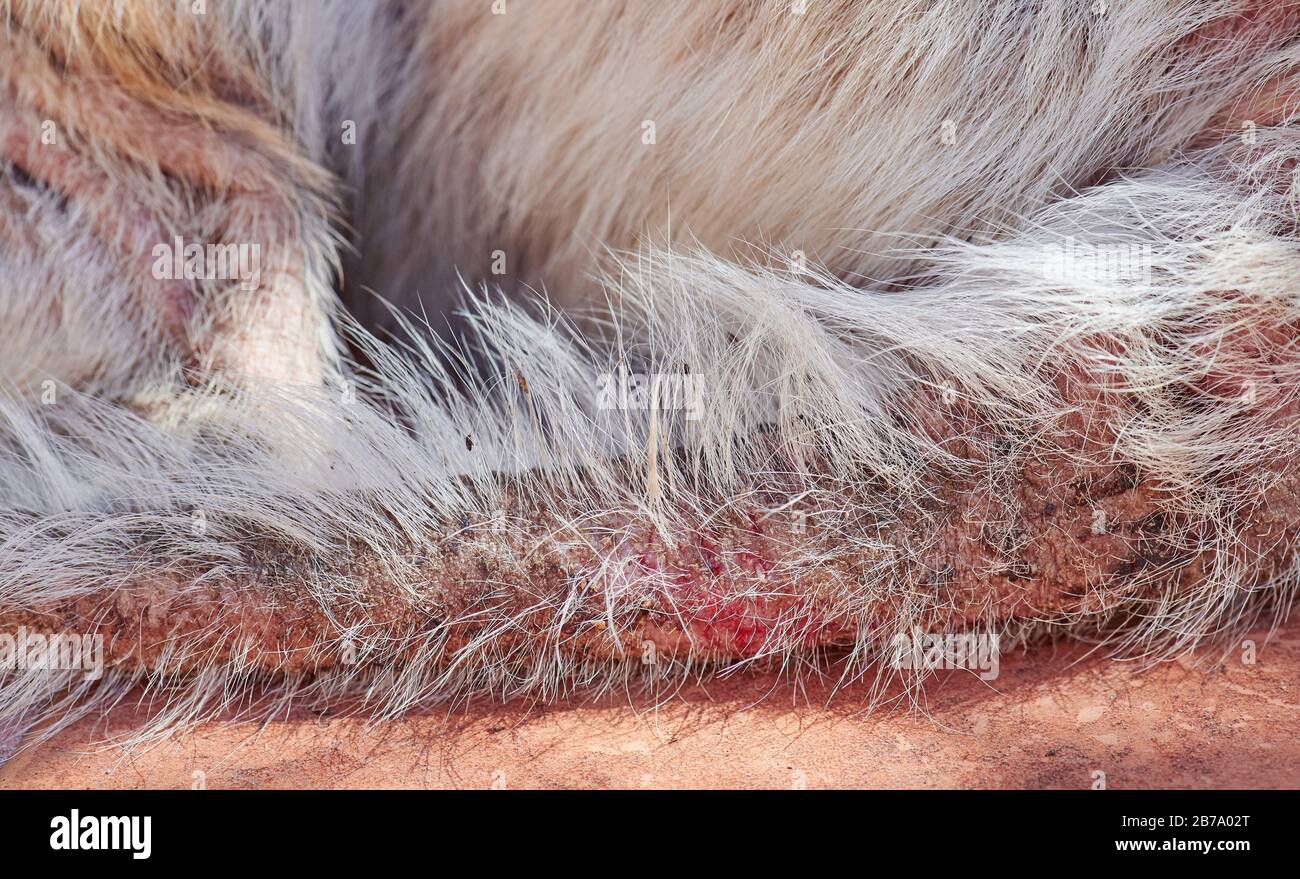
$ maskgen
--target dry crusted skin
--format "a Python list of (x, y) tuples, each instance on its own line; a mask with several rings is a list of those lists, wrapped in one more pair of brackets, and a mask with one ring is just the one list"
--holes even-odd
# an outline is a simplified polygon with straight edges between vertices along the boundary
[[(396, 579), (391, 561), (352, 551), (343, 562), (252, 539), (243, 546), (245, 576), (184, 566), (40, 612), (0, 615), (0, 626), (102, 633), (108, 662), (127, 668), (185, 674), (226, 662), (271, 676), (325, 671), (352, 664), (422, 660), (440, 668), (490, 641), (492, 653), (527, 658), (549, 648), (571, 660), (640, 660), (650, 643), (667, 658), (723, 663), (883, 641), (900, 614), (936, 632), (1036, 620), (1094, 619), (1134, 598), (1192, 592), (1221, 557), (1164, 503), (1161, 487), (1143, 481), (1132, 465), (1107, 461), (1119, 413), (1103, 408), (1097, 388), (1071, 377), (1060, 386), (1084, 397), (1062, 426), (1056, 460), (1027, 462), (1007, 472), (1000, 487), (954, 474), (924, 505), (887, 521), (852, 512), (866, 506), (840, 493), (841, 513), (830, 523), (823, 508), (779, 492), (748, 495), (744, 506), (723, 508), (693, 533), (665, 536), (646, 520), (615, 516), (574, 529), (583, 511), (517, 499), (493, 520), (457, 523), (403, 561)], [(1290, 455), (1282, 454), (1272, 471), (1253, 474), (1257, 484), (1235, 516), (1234, 562), (1252, 572), (1241, 588), (1248, 590), (1278, 576), (1290, 561), (1300, 519), (1300, 492)], [(994, 447), (978, 426), (971, 414), (929, 398), (919, 408), (954, 447), (967, 452)], [(324, 576), (349, 591), (331, 590), (328, 607), (310, 587)], [(1285, 349), (1276, 332), (1277, 347), (1252, 347), (1263, 369)], [(875, 536), (872, 548), (846, 550), (845, 532)], [(1295, 423), (1298, 405), (1292, 402), (1271, 415), (1277, 425)], [(358, 657), (358, 646), (377, 638), (397, 647)], [(141, 570), (157, 557), (145, 545), (139, 551)], [(1259, 407), (1276, 399), (1265, 383), (1259, 393)], [(1239, 393), (1210, 376), (1215, 393)], [(883, 584), (887, 592), (865, 593), (863, 584)]]
[[(456, 522), (399, 564), (354, 550), (322, 557), (264, 540), (245, 541), (240, 575), (229, 575), (227, 566), (176, 566), (58, 606), (0, 615), (0, 627), (101, 633), (109, 664), (182, 675), (225, 663), (273, 676), (320, 672), (358, 663), (425, 661), (447, 666), (490, 640), (492, 652), (525, 659), (548, 647), (571, 660), (638, 660), (650, 643), (666, 657), (723, 663), (880, 641), (900, 615), (938, 631), (1033, 620), (1096, 618), (1134, 598), (1192, 591), (1217, 561), (1209, 534), (1197, 535), (1165, 502), (1166, 491), (1142, 478), (1134, 465), (1113, 461), (1114, 427), (1131, 414), (1106, 402), (1107, 380), (1063, 369), (1054, 382), (1071, 409), (1052, 438), (1053, 458), (1021, 460), (990, 484), (988, 458), (1002, 449), (1011, 462), (1014, 437), (1000, 436), (964, 403), (926, 394), (909, 407), (918, 427), (982, 477), (949, 474), (918, 509), (901, 508), (889, 521), (866, 513), (869, 505), (830, 483), (819, 491), (747, 493), (743, 504), (728, 502), (692, 532), (666, 535), (645, 518), (612, 515), (593, 523), (578, 507), (556, 508), (560, 490), (514, 497), (493, 520)], [(1242, 589), (1269, 582), (1289, 564), (1300, 521), (1300, 491), (1290, 453), (1280, 451), (1273, 466), (1258, 472), (1233, 517), (1235, 562), (1252, 572)], [(1221, 353), (1231, 371), (1203, 376), (1188, 392), (1239, 398), (1244, 380), (1256, 382), (1256, 403), (1241, 418), (1265, 412), (1272, 427), (1294, 424), (1299, 406), (1279, 383), (1275, 364), (1294, 354), (1294, 332), (1283, 328), (1252, 333)], [(158, 553), (142, 541), (136, 562), (140, 571), (155, 566)], [(397, 646), (365, 657), (355, 651), (375, 638)], [(845, 533), (873, 536), (846, 549)], [(327, 578), (329, 603), (311, 586)], [(826, 497), (835, 497), (837, 513), (827, 517)]]

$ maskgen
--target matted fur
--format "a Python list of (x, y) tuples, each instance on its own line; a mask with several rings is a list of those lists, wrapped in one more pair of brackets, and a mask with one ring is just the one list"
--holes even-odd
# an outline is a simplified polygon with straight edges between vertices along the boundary
[[(1286, 608), (1294, 587), (1297, 271), (1292, 170), (1300, 154), (1289, 116), (1263, 98), (1288, 81), (1300, 49), (1291, 5), (1091, 4), (810, 2), (800, 15), (786, 3), (509, 3), (502, 17), (480, 4), (212, 3), (201, 20), (183, 5), (8, 4), (5, 156), (10, 175), (0, 186), (0, 374), (0, 622), (106, 635), (109, 673), (2, 673), (0, 729), (39, 723), (43, 734), (142, 688), (157, 711), (144, 736), (226, 710), (267, 716), (296, 704), (350, 704), (382, 717), (436, 700), (485, 694), (545, 699), (669, 682), (757, 661), (817, 674), (826, 648), (846, 654), (834, 672), (879, 693), (879, 653), (899, 633), (969, 628), (1023, 638), (1058, 627), (1148, 656), (1167, 656)], [(152, 289), (133, 239), (177, 230), (263, 241), (277, 271), (253, 296), (221, 286)], [(702, 410), (605, 408), (601, 376), (691, 373), (706, 389)], [(439, 325), (448, 302), (464, 301), (461, 344), (373, 312), (363, 286)], [(1052, 271), (1062, 246), (1141, 252), (1143, 272)], [(368, 326), (351, 324), (335, 306), (336, 204), (356, 235), (346, 295)], [(25, 143), (48, 113), (66, 136), (57, 162)], [(76, 97), (90, 87), (121, 101), (111, 113)], [(502, 279), (486, 274), (494, 249), (516, 266)], [(519, 292), (542, 287), (579, 320)], [(401, 330), (393, 346), (371, 335), (377, 325)], [(343, 120), (357, 123), (356, 145), (337, 139)]]

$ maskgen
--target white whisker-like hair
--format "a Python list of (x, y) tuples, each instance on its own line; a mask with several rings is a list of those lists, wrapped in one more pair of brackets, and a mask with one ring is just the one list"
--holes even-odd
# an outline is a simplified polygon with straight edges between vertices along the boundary
[[(263, 117), (238, 146), (257, 206), (234, 178), (190, 193), (211, 234), (240, 227), (286, 267), (261, 299), (209, 284), (191, 319), (195, 339), (238, 337), (241, 346), (184, 349), (144, 316), (139, 284), (94, 222), (106, 203), (28, 186), (0, 189), (0, 327), (0, 628), (102, 634), (107, 668), (93, 681), (81, 669), (0, 671), (0, 734), (34, 725), (36, 742), (91, 711), (139, 697), (154, 709), (137, 742), (214, 715), (273, 717), (296, 706), (344, 706), (379, 717), (473, 696), (551, 700), (637, 688), (651, 691), (754, 664), (795, 678), (828, 673), (878, 699), (910, 693), (924, 675), (889, 663), (891, 645), (915, 632), (983, 631), (1014, 645), (1063, 630), (1127, 655), (1164, 659), (1286, 612), (1294, 591), (1300, 483), (1295, 476), (1300, 298), (1292, 173), (1300, 148), (1289, 117), (1232, 130), (1244, 94), (1293, 70), (1299, 33), (1244, 2), (1264, 23), (1213, 31), (1214, 52), (1194, 38), (1225, 19), (1187, 2), (1044, 5), (814, 2), (793, 18), (787, 5), (718, 1), (662, 11), (657, 4), (606, 4), (567, 21), (563, 51), (510, 78), (547, 19), (522, 7), (494, 21), (475, 4), (441, 3), (427, 21), (405, 4), (219, 4), (201, 25), (169, 10), (157, 15), (223, 55), (195, 117), (237, 127), (220, 89), (252, 90)], [(260, 310), (281, 293), (311, 304), (305, 331), (319, 366), (304, 380), (265, 368), (289, 332), (265, 342), (229, 328), (281, 325)], [(104, 164), (145, 144), (74, 130), (76, 149)], [(358, 321), (335, 304), (340, 209), (355, 233), (344, 296)], [(9, 3), (17, 41), (67, 23)], [(119, 173), (147, 175), (151, 193), (175, 187), (167, 156), (143, 171), (137, 155)], [(479, 263), (497, 249), (521, 266), (497, 279)], [(3, 101), (36, 100), (9, 74)], [(335, 137), (342, 119), (359, 131), (355, 150)], [(655, 120), (659, 144), (641, 140), (641, 118)]]

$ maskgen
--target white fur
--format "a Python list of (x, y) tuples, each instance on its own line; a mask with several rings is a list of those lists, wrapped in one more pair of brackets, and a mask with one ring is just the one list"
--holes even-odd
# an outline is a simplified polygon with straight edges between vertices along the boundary
[[(664, 126), (685, 125), (701, 166), (672, 193), (680, 225), (639, 234), (668, 208), (652, 187), (614, 210), (660, 157), (579, 150), (568, 169), (550, 165), (566, 120), (526, 103), (497, 130), (489, 88), (517, 86), (472, 77), (484, 46), (464, 45), (465, 66), (413, 78), (400, 23), (329, 4), (234, 18), (273, 37), (263, 63), (306, 151), (364, 189), (348, 197), (363, 223), (360, 266), (385, 297), (414, 306), (425, 275), (445, 289), (472, 245), (528, 253), (557, 240), (556, 252), (524, 259), (538, 274), (511, 281), (583, 284), (590, 246), (608, 243), (619, 256), (599, 264), (615, 313), (576, 329), (561, 313), (504, 299), (470, 278), (465, 355), (414, 329), (401, 350), (333, 319), (371, 359), (373, 370), (343, 368), (322, 387), (226, 382), (182, 388), (172, 363), (134, 342), (141, 330), (110, 310), (83, 328), (27, 306), (50, 266), (47, 253), (4, 252), (3, 330), (0, 374), (21, 377), (0, 410), (0, 608), (39, 608), (117, 592), (182, 569), (206, 571), (181, 591), (211, 586), (273, 604), (277, 577), (293, 577), (319, 607), (362, 621), (377, 610), (355, 559), (376, 560), (384, 594), (429, 612), (429, 625), (410, 632), (355, 625), (312, 633), (322, 654), (347, 641), (360, 660), (317, 675), (270, 676), (252, 638), (245, 658), (206, 664), (180, 640), (151, 668), (124, 662), (94, 687), (72, 675), (7, 675), (0, 690), (0, 728), (45, 717), (47, 732), (142, 685), (157, 709), (154, 731), (226, 710), (261, 713), (352, 698), (376, 716), (479, 693), (549, 699), (700, 672), (710, 657), (684, 655), (657, 666), (580, 658), (561, 644), (599, 582), (611, 634), (630, 625), (644, 596), (670, 589), (651, 572), (627, 573), (632, 522), (671, 541), (696, 532), (761, 490), (821, 512), (839, 539), (785, 553), (775, 579), (788, 584), (841, 564), (866, 576), (841, 583), (831, 614), (862, 621), (845, 681), (862, 676), (892, 635), (952, 617), (942, 598), (921, 598), (920, 574), (943, 558), (942, 521), (926, 503), (956, 477), (995, 489), (1027, 463), (1070, 457), (1058, 425), (1078, 403), (1063, 397), (1044, 365), (1077, 364), (1124, 381), (1106, 393), (1130, 417), (1107, 454), (1162, 490), (1157, 505), (1179, 524), (1158, 536), (1167, 545), (1193, 541), (1214, 560), (1190, 592), (1173, 587), (1169, 570), (1145, 571), (1085, 612), (1023, 619), (970, 610), (968, 623), (1017, 637), (1058, 625), (1162, 657), (1286, 604), (1295, 581), (1290, 569), (1263, 580), (1240, 552), (1233, 514), (1287, 473), (1294, 423), (1269, 417), (1295, 401), (1296, 360), (1274, 363), (1270, 412), (1175, 393), (1218, 367), (1215, 358), (1244, 327), (1288, 325), (1300, 318), (1292, 194), (1272, 185), (1299, 151), (1289, 128), (1263, 129), (1253, 152), (1232, 141), (1198, 151), (1189, 142), (1241, 88), (1294, 56), (1289, 46), (1262, 52), (1227, 70), (1152, 60), (1205, 18), (1198, 3), (1115, 4), (1102, 20), (1062, 3), (1032, 14), (1017, 3), (983, 3), (974, 15), (954, 5), (870, 4), (869, 12), (814, 2), (803, 22), (765, 11), (753, 58), (729, 43), (717, 76), (703, 60), (661, 95)], [(562, 590), (537, 594), (545, 624), (486, 593), (480, 637), (449, 650), (437, 611), (437, 560), (458, 532), (471, 553), (517, 567), (534, 551), (597, 546), (605, 565), (568, 573)], [(703, 418), (600, 410), (599, 377), (625, 361), (646, 374), (690, 367), (707, 378)], [(908, 401), (952, 389), (1000, 441), (1000, 454), (962, 454), (923, 432)], [(1149, 245), (1153, 271), (1137, 281), (1044, 275), (1054, 249), (1070, 238), (1097, 246)], [(583, 93), (561, 102), (586, 126), (591, 101), (626, 102), (647, 72), (615, 54), (581, 63)], [(682, 18), (628, 7), (611, 25), (646, 29), (631, 51), (656, 57)], [(319, 147), (340, 111), (361, 119), (366, 153)], [(806, 674), (798, 630), (777, 628), (760, 654)], [(847, 84), (814, 113), (821, 75), (816, 47), (838, 61)], [(433, 16), (408, 41), (481, 39)], [(576, 46), (613, 38), (595, 13), (571, 21)], [(465, 167), (478, 161), (513, 179), (482, 195)], [(256, 546), (266, 541), (303, 566), (267, 575)], [(94, 258), (72, 254), (73, 283), (95, 284)], [(800, 242), (812, 258), (806, 271), (791, 271), (784, 258)], [(56, 404), (38, 402), (42, 375), (59, 379)], [(323, 284), (329, 254), (314, 246), (312, 284)], [(1158, 113), (1146, 97), (1171, 89), (1181, 102)], [(608, 143), (615, 118), (603, 115), (590, 137)], [(1077, 192), (1090, 179), (1124, 165), (1135, 170)], [(574, 187), (549, 204), (548, 173)], [(738, 579), (734, 588), (753, 597), (776, 587)], [(902, 537), (888, 526), (907, 514), (920, 525)], [(559, 521), (510, 518), (553, 506)], [(947, 118), (958, 120), (956, 143), (938, 139)], [(418, 133), (408, 141), (382, 130), (399, 122)], [(121, 401), (158, 400), (145, 418)], [(726, 122), (729, 91), (748, 103)], [(724, 239), (759, 245), (747, 260)], [(883, 606), (892, 616), (879, 628), (865, 622)], [(521, 630), (531, 649), (502, 647)], [(325, 217), (307, 216), (319, 243)], [(200, 671), (168, 673), (189, 658)], [(574, 299), (596, 310), (586, 286)]]

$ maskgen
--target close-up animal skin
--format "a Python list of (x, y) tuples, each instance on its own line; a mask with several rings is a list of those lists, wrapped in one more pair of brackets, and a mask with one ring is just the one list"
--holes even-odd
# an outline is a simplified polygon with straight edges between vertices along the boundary
[(1297, 94), (1300, 3), (773, 0), (184, 0), (3, 0), (0, 20), (0, 630), (102, 636), (103, 670), (0, 668), (0, 747), (11, 753), (129, 699), (148, 706), (126, 741), (151, 742), (210, 717), (271, 718), (303, 705), (392, 719), (420, 707), (484, 697), (548, 703), (673, 688), (744, 670), (854, 693), (861, 707), (917, 699), (928, 669), (898, 666), (894, 645), (923, 633), (979, 633), (1006, 650), (1068, 639), (1149, 663), (1236, 645), (1239, 634), (1284, 620), (1297, 587), (1300, 273)]

